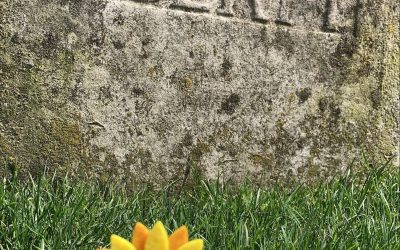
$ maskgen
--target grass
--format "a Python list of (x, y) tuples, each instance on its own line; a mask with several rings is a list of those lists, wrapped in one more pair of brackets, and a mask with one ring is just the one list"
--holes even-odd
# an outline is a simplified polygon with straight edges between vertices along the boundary
[(362, 180), (350, 174), (313, 187), (298, 186), (287, 190), (278, 185), (268, 189), (261, 189), (247, 183), (234, 187), (212, 182), (197, 180), (193, 187), (185, 189), (178, 195), (171, 195), (168, 188), (154, 190), (147, 188), (129, 193), (120, 186), (109, 183), (104, 185), (94, 182), (72, 182), (67, 178), (57, 181), (53, 178), (44, 178), (22, 182), (16, 178), (2, 180), (0, 186), (0, 249), (95, 249), (100, 246), (107, 246), (111, 232), (129, 238), (132, 226), (137, 221), (141, 221), (150, 226), (157, 220), (161, 220), (171, 230), (184, 223), (190, 228), (191, 238), (205, 238), (206, 249), (400, 249), (400, 170), (385, 171), (385, 166), (375, 166), (369, 170), (369, 175)]

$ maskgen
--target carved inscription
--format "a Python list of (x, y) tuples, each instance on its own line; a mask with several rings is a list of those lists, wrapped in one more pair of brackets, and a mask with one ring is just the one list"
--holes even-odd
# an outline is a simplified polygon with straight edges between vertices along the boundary
[(173, 4), (171, 6), (175, 8), (185, 9), (191, 11), (205, 12), (209, 12), (210, 10), (210, 5), (207, 3), (196, 2), (192, 0), (175, 0)]
[[(220, 6), (217, 10), (218, 15), (230, 16), (234, 16), (234, 11), (233, 6), (236, 0), (221, 0), (220, 2)], [(265, 21), (271, 21), (271, 17), (270, 17), (266, 15), (265, 14), (262, 9), (262, 0), (252, 0), (253, 2), (253, 7), (254, 19)]]
[[(315, 30), (319, 29), (325, 32), (336, 32), (351, 31), (355, 19), (356, 0), (316, 0), (312, 1), (308, 0), (171, 0), (169, 4), (162, 4), (162, 6), (192, 12), (199, 12), (212, 14), (229, 17), (237, 17), (238, 7), (240, 3), (248, 6), (250, 10), (249, 16), (254, 22), (269, 23), (275, 23), (279, 25), (304, 27), (304, 29)], [(132, 0), (141, 2), (143, 0)]]
[(293, 25), (294, 24), (292, 20), (290, 19), (289, 14), (289, 9), (287, 4), (287, 0), (282, 0), (280, 1), (278, 17), (276, 20), (276, 22), (283, 24), (289, 25)]
[(328, 10), (327, 28), (330, 30), (337, 31), (340, 25), (338, 18), (339, 14), (338, 9), (338, 1), (336, 0), (330, 0), (330, 1), (328, 4), (329, 9)]

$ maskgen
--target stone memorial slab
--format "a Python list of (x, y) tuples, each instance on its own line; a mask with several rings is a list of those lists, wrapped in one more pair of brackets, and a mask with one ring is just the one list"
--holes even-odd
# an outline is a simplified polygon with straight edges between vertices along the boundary
[(249, 176), (264, 183), (279, 181), (308, 181), (329, 177), (346, 170), (350, 163), (364, 151), (373, 161), (398, 157), (399, 99), (399, 7), (395, 0), (370, 1), (360, 0), (171, 0), (104, 1), (11, 0), (1, 3), (0, 84), (0, 154), (5, 159), (15, 159), (27, 170), (40, 172), (44, 166), (54, 171), (93, 175), (103, 179), (115, 174), (133, 186), (145, 181), (161, 182), (181, 179), (190, 166), (206, 178), (240, 179)]

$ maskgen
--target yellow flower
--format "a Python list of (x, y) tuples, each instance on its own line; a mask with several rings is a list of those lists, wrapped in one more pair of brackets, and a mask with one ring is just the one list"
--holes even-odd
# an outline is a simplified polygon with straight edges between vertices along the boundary
[(111, 250), (203, 250), (203, 240), (199, 239), (189, 241), (188, 229), (184, 226), (182, 226), (179, 228), (168, 237), (167, 231), (159, 220), (150, 231), (147, 227), (140, 223), (136, 223), (134, 228), (132, 234), (131, 242), (119, 236), (115, 235), (111, 235)]

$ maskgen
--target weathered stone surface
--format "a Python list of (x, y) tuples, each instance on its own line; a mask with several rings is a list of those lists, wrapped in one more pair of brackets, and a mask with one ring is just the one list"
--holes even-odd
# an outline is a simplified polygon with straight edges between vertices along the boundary
[(295, 179), (305, 181), (338, 173), (363, 151), (377, 159), (393, 156), (398, 152), (399, 106), (399, 5), (396, 0), (369, 1), (365, 0), (288, 0), (284, 1), (258, 0), (193, 1), (187, 0), (167, 1), (35, 0), (7, 0), (0, 3), (1, 24), (0, 59), (0, 155), (7, 159), (14, 157), (20, 165), (32, 171), (47, 165), (52, 170), (94, 174), (102, 178), (115, 171), (130, 183), (146, 180), (164, 181), (179, 178), (189, 162), (196, 164), (206, 177), (240, 178), (249, 173), (263, 181)]

